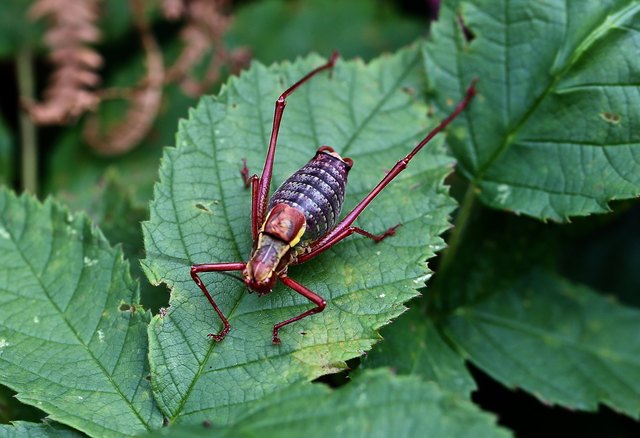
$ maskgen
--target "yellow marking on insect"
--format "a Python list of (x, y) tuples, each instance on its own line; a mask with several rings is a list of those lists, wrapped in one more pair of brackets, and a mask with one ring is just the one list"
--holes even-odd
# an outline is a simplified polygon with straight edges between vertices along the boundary
[(293, 247), (299, 243), (306, 229), (306, 222), (304, 222), (298, 233), (290, 243), (289, 246), (292, 247)]

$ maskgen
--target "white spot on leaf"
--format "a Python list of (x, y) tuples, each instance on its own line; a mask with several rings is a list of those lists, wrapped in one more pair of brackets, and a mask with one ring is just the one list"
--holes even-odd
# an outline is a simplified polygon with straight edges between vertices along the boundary
[(37, 315), (33, 317), (33, 323), (38, 324), (40, 321), (38, 316)]
[(11, 238), (9, 233), (4, 227), (0, 226), (0, 238), (7, 239)]
[(92, 259), (86, 256), (84, 258), (84, 265), (87, 267), (91, 267), (98, 263), (98, 260), (96, 259)]
[(0, 338), (0, 350), (5, 347), (9, 346), (11, 344), (4, 338)]
[(103, 343), (104, 342), (104, 338), (105, 336), (103, 330), (100, 329), (97, 331), (98, 337), (99, 342)]
[(505, 204), (507, 200), (510, 197), (511, 193), (511, 187), (505, 184), (502, 184), (497, 187), (497, 191), (498, 193), (496, 197), (496, 201), (501, 204)]

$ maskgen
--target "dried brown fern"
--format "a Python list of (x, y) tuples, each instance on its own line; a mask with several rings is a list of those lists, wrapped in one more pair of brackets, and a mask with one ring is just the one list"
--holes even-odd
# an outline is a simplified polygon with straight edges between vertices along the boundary
[[(98, 0), (34, 0), (30, 13), (33, 18), (48, 17), (51, 28), (46, 35), (46, 42), (51, 50), (50, 58), (55, 67), (42, 103), (25, 103), (35, 122), (39, 124), (60, 124), (72, 122), (85, 112), (94, 111), (102, 100), (117, 98), (128, 100), (128, 109), (121, 121), (108, 127), (102, 127), (99, 117), (94, 115), (87, 119), (84, 129), (85, 139), (92, 148), (103, 155), (114, 155), (123, 153), (131, 149), (147, 135), (160, 109), (162, 98), (163, 86), (171, 82), (179, 82), (185, 93), (192, 95), (201, 94), (219, 79), (221, 67), (228, 65), (233, 72), (249, 62), (248, 51), (241, 49), (229, 52), (223, 44), (223, 36), (229, 27), (231, 18), (225, 11), (228, 5), (228, 0), (162, 0), (163, 11), (168, 20), (184, 19), (185, 24), (180, 35), (185, 44), (181, 54), (173, 65), (165, 72), (162, 53), (149, 27), (144, 8), (145, 0), (129, 0), (145, 54), (146, 74), (136, 87), (126, 90), (111, 89), (96, 91), (100, 78), (95, 71), (102, 65), (102, 57), (87, 45), (99, 39), (100, 33), (95, 24), (98, 17)], [(193, 69), (209, 55), (209, 65), (201, 80), (195, 79)]]
[(26, 107), (35, 122), (42, 125), (51, 124), (63, 124), (73, 122), (86, 111), (95, 109), (101, 99), (94, 90), (101, 80), (96, 71), (102, 64), (102, 57), (87, 45), (99, 41), (100, 32), (95, 23), (98, 17), (98, 0), (36, 0), (28, 13), (35, 19), (47, 17), (51, 25), (44, 38), (46, 44), (51, 50), (50, 59), (55, 67), (44, 95), (44, 102), (25, 102)]
[[(180, 8), (177, 4), (180, 0), (164, 0), (163, 9), (167, 19), (183, 18), (186, 22), (180, 34), (184, 44), (183, 51), (167, 72), (166, 82), (179, 82), (184, 92), (189, 95), (196, 96), (205, 92), (219, 79), (222, 67), (228, 65), (233, 72), (249, 64), (250, 56), (248, 50), (242, 48), (229, 52), (223, 42), (223, 36), (231, 24), (231, 16), (226, 13), (230, 1), (224, 0), (182, 0)], [(193, 70), (207, 55), (211, 56), (205, 73), (201, 79), (196, 79)]]

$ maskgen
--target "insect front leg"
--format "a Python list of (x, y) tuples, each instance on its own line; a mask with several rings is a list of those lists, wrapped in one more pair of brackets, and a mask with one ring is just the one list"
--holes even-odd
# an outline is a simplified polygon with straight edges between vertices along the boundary
[(279, 278), (282, 283), (296, 292), (302, 295), (314, 303), (317, 307), (308, 310), (297, 316), (274, 325), (273, 332), (273, 344), (280, 344), (280, 340), (278, 334), (279, 329), (287, 325), (313, 314), (322, 312), (326, 306), (326, 300), (313, 292), (301, 284), (284, 275), (279, 276)]
[(215, 302), (204, 284), (198, 275), (199, 273), (232, 271), (243, 270), (245, 267), (245, 263), (239, 262), (234, 263), (201, 264), (191, 266), (190, 274), (193, 280), (205, 295), (223, 323), (223, 327), (221, 331), (215, 334), (208, 334), (208, 336), (218, 342), (223, 340), (229, 331), (231, 327), (228, 321)]

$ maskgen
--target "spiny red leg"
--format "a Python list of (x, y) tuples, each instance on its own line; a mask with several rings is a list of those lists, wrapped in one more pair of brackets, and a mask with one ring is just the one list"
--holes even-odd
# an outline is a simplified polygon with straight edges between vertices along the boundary
[(368, 232), (358, 227), (351, 227), (343, 229), (341, 233), (335, 236), (334, 243), (321, 248), (319, 251), (318, 249), (312, 250), (311, 257), (306, 257), (310, 254), (306, 254), (297, 258), (292, 264), (294, 265), (302, 263), (314, 257), (323, 251), (329, 248), (350, 235), (355, 233), (360, 234), (375, 241), (376, 244), (388, 237), (395, 235), (395, 230), (402, 225), (398, 224), (388, 229), (383, 233), (378, 235)]
[(202, 281), (198, 275), (199, 273), (232, 271), (243, 270), (245, 267), (245, 263), (239, 262), (233, 263), (201, 264), (191, 266), (191, 276), (193, 280), (203, 292), (221, 319), (223, 324), (222, 330), (216, 334), (207, 334), (217, 342), (222, 341), (229, 331), (231, 327), (227, 319), (223, 314), (215, 302)]
[(310, 290), (301, 284), (291, 279), (285, 275), (281, 275), (279, 278), (281, 282), (296, 292), (302, 295), (314, 303), (317, 307), (308, 310), (297, 316), (274, 325), (273, 332), (273, 338), (272, 340), (273, 344), (280, 344), (280, 340), (278, 334), (279, 329), (286, 325), (290, 324), (294, 322), (316, 313), (322, 312), (326, 306), (326, 301), (321, 297)]
[(348, 230), (350, 231), (349, 234), (356, 233), (360, 234), (373, 240), (377, 243), (383, 240), (387, 237), (395, 235), (395, 230), (402, 225), (398, 224), (386, 230), (384, 233), (377, 235), (367, 232), (367, 231), (357, 227), (349, 227)]
[(258, 216), (258, 206), (259, 202), (258, 195), (258, 189), (259, 179), (257, 175), (253, 175), (250, 180), (251, 186), (251, 197), (252, 201), (251, 206), (251, 222), (252, 236), (254, 241), (258, 238), (258, 234), (262, 221)]
[(286, 98), (301, 85), (316, 74), (322, 71), (333, 67), (338, 57), (338, 53), (334, 52), (327, 63), (313, 70), (285, 91), (276, 101), (272, 131), (268, 150), (259, 184), (258, 199), (258, 211), (257, 218), (260, 223), (265, 220), (270, 184), (271, 180), (276, 147), (281, 121), (286, 103)]
[(296, 263), (302, 263), (316, 256), (337, 243), (355, 231), (349, 231), (351, 225), (362, 212), (377, 195), (400, 173), (406, 168), (410, 160), (437, 134), (441, 131), (459, 115), (471, 101), (476, 92), (475, 85), (478, 80), (474, 79), (466, 91), (465, 97), (457, 106), (453, 112), (434, 129), (406, 156), (401, 160), (397, 162), (394, 166), (376, 186), (360, 203), (356, 205), (352, 211), (325, 236), (310, 245), (308, 253), (299, 256)]
[(245, 188), (249, 188), (251, 183), (251, 179), (249, 176), (249, 170), (246, 164), (246, 159), (243, 158), (243, 166), (240, 172), (245, 185)]
[(246, 159), (243, 159), (243, 166), (240, 172), (246, 188), (251, 187), (251, 223), (252, 235), (254, 242), (257, 238), (261, 222), (258, 217), (258, 190), (259, 178), (255, 174), (249, 177), (249, 170), (246, 164)]

